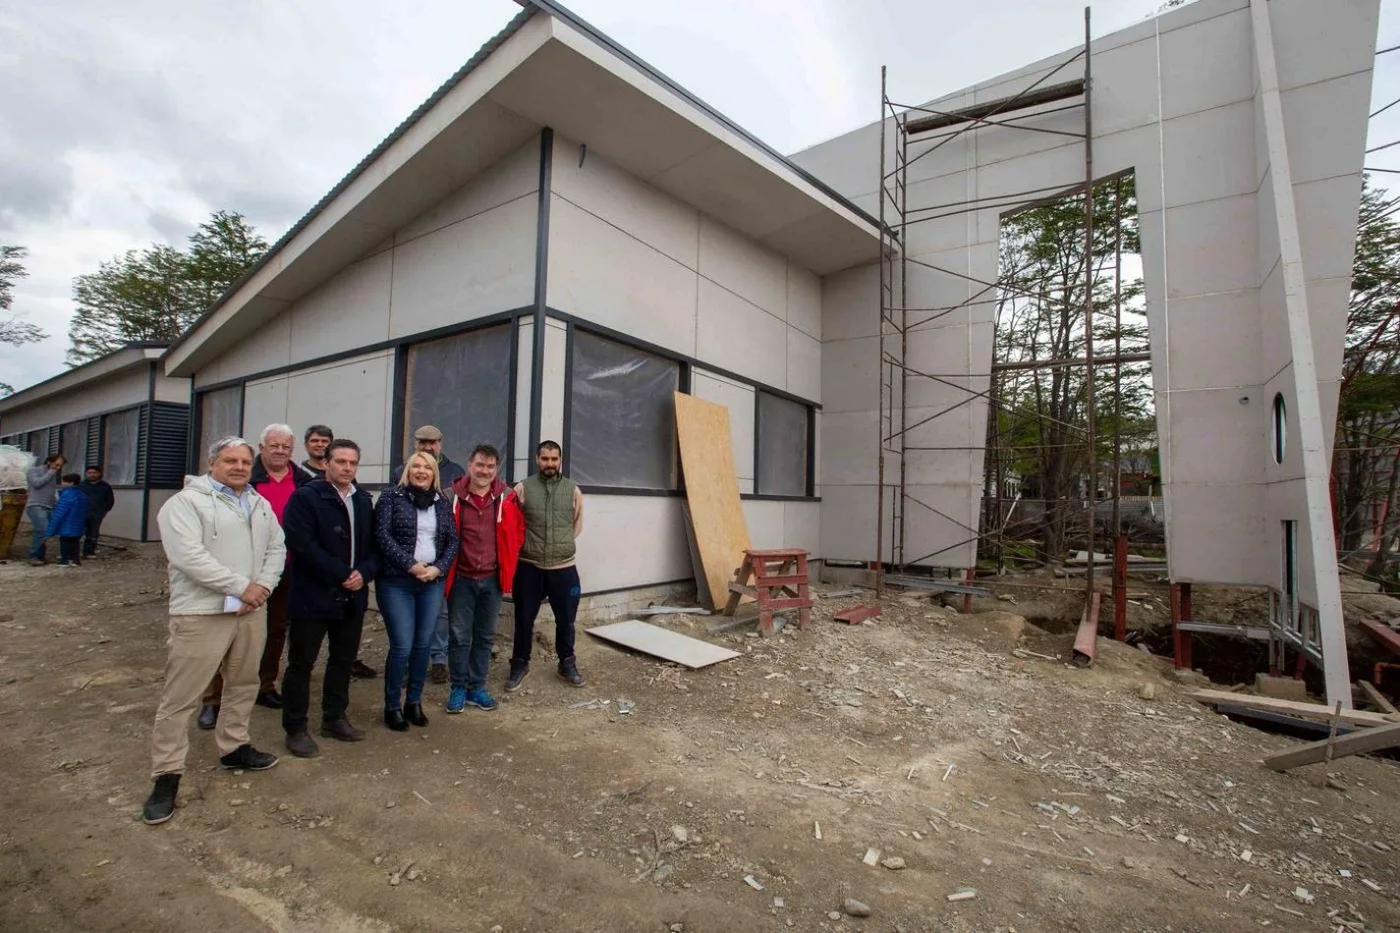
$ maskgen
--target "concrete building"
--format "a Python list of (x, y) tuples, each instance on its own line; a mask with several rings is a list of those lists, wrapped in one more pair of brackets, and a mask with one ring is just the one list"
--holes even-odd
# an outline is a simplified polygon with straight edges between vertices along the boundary
[(566, 470), (590, 495), (579, 562), (586, 595), (631, 590), (630, 599), (694, 578), (683, 523), (671, 393), (682, 390), (729, 406), (735, 461), (755, 545), (820, 548), (821, 277), (875, 258), (879, 235), (870, 217), (568, 13), (543, 2), (527, 8), (280, 240), (243, 284), (209, 311), (167, 352), (166, 373), (195, 380), (195, 435), (201, 440), (282, 420), (299, 429), (321, 422), (362, 445), (362, 481), (381, 484), (410, 447), (413, 427), (432, 422), (445, 432), (444, 451), (459, 461), (480, 441), (507, 451), (509, 477), (526, 476), (540, 438), (563, 443)]
[(102, 534), (140, 541), (159, 540), (156, 516), (160, 507), (182, 485), (188, 453), (190, 379), (165, 375), (159, 362), (166, 344), (134, 343), (0, 400), (0, 442), (33, 452), (39, 460), (61, 452), (69, 462), (66, 471), (82, 474), (88, 465), (102, 465), (105, 479), (114, 487), (116, 505), (103, 524)]
[[(1288, 641), (1326, 666), (1329, 698), (1350, 700), (1328, 483), (1379, 11), (1379, 0), (1323, 4), (1300, 0), (1200, 0), (1091, 43), (1093, 177), (1135, 172), (1166, 515), (1168, 558), (1173, 581), (1268, 586), (1280, 595), (1280, 628)], [(966, 567), (975, 562), (987, 405), (995, 306), (975, 298), (997, 279), (1000, 220), (1022, 191), (1083, 188), (1086, 156), (1083, 113), (1045, 105), (1016, 115), (1024, 129), (982, 124), (954, 139), (910, 144), (909, 209), (989, 198), (984, 208), (911, 225), (906, 239), (908, 307), (951, 310), (908, 332), (906, 366), (946, 376), (942, 381), (913, 379), (901, 404), (907, 494), (929, 507), (910, 509), (903, 527), (907, 552), (931, 566)], [(843, 452), (824, 472), (822, 553), (828, 558), (866, 558), (876, 530), (875, 477), (878, 425), (879, 268), (875, 264), (827, 277), (823, 287), (824, 452)], [(890, 118), (798, 154), (793, 159), (869, 210), (878, 203), (880, 138), (896, 131)], [(1037, 86), (1087, 77), (1082, 50), (1070, 50), (925, 105), (943, 113), (1015, 96)]]
[[(568, 470), (591, 495), (580, 565), (588, 593), (632, 591), (690, 580), (669, 394), (677, 388), (729, 406), (737, 471), (754, 544), (807, 547), (816, 558), (868, 561), (891, 552), (876, 540), (880, 304), (879, 151), (885, 120), (785, 159), (550, 0), (530, 0), (517, 18), (308, 213), (242, 284), (198, 321), (165, 356), (166, 373), (194, 379), (199, 439), (273, 422), (325, 423), (364, 446), (363, 479), (383, 483), (417, 423), (439, 424), (455, 457), (486, 440), (507, 451), (509, 476), (524, 476), (539, 438), (561, 440)], [(1328, 662), (1329, 695), (1346, 664), (1326, 484), (1379, 1), (1200, 0), (1091, 43), (1094, 177), (1136, 172), (1172, 579), (1269, 586), (1282, 596), (1296, 644)], [(1001, 206), (920, 225), (901, 248), (924, 264), (907, 280), (910, 306), (957, 309), (910, 336), (905, 365), (952, 376), (900, 399), (900, 419), (957, 407), (908, 435), (907, 488), (934, 507), (903, 524), (910, 554), (930, 554), (928, 566), (966, 567), (974, 563), (980, 486), (993, 321), (974, 293), (995, 287)], [(1082, 114), (1029, 113), (1040, 134), (984, 124), (924, 157), (908, 177), (915, 206), (1084, 184), (1084, 143), (1056, 135), (1082, 128)], [(1015, 95), (1052, 74), (1084, 78), (1084, 63), (1070, 51), (932, 102), (942, 112)]]

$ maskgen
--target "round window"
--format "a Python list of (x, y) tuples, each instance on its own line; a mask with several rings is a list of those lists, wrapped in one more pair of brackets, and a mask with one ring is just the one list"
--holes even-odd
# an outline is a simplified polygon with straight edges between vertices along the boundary
[(1272, 452), (1275, 463), (1283, 464), (1286, 451), (1287, 425), (1285, 400), (1282, 394), (1278, 393), (1274, 396), (1272, 408)]

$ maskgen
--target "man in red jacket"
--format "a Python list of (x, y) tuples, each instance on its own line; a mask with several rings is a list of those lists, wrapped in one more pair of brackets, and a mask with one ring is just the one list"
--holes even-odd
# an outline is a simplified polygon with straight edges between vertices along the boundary
[(454, 512), (460, 543), (457, 560), (448, 575), (446, 585), (449, 619), (449, 665), (451, 688), (445, 711), (458, 714), (468, 705), (491, 711), (498, 705), (485, 688), (498, 613), (503, 595), (510, 593), (518, 555), (524, 539), (524, 516), (514, 492), (497, 477), (500, 457), (495, 447), (483, 443), (474, 449), (468, 462), (466, 474), (453, 482)]

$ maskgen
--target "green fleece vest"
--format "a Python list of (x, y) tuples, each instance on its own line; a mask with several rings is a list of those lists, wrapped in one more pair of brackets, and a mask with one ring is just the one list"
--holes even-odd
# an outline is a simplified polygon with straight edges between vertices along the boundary
[(546, 481), (537, 471), (523, 481), (524, 498), (525, 538), (520, 557), (538, 566), (549, 567), (568, 562), (575, 557), (575, 543), (573, 533), (573, 499), (576, 483), (562, 475)]

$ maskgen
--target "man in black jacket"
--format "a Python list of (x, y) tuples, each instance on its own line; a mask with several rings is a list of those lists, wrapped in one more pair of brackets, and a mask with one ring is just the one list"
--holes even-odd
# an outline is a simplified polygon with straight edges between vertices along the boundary
[(307, 729), (311, 672), (324, 639), (328, 642), (328, 658), (323, 684), (321, 736), (344, 741), (360, 741), (365, 734), (347, 721), (351, 665), (357, 655), (367, 600), (367, 584), (373, 579), (377, 566), (372, 499), (354, 484), (360, 454), (358, 444), (339, 438), (328, 449), (325, 480), (315, 480), (293, 492), (283, 515), (283, 529), (291, 559), (288, 605), (289, 627), (288, 665), (283, 681), (283, 725), (287, 734), (286, 747), (297, 757), (315, 757), (320, 751)]
[(85, 480), (79, 487), (88, 497), (89, 505), (85, 521), (85, 539), (83, 549), (83, 558), (89, 558), (95, 556), (102, 521), (115, 505), (114, 492), (110, 484), (103, 480), (103, 472), (100, 466), (95, 465), (87, 467)]

